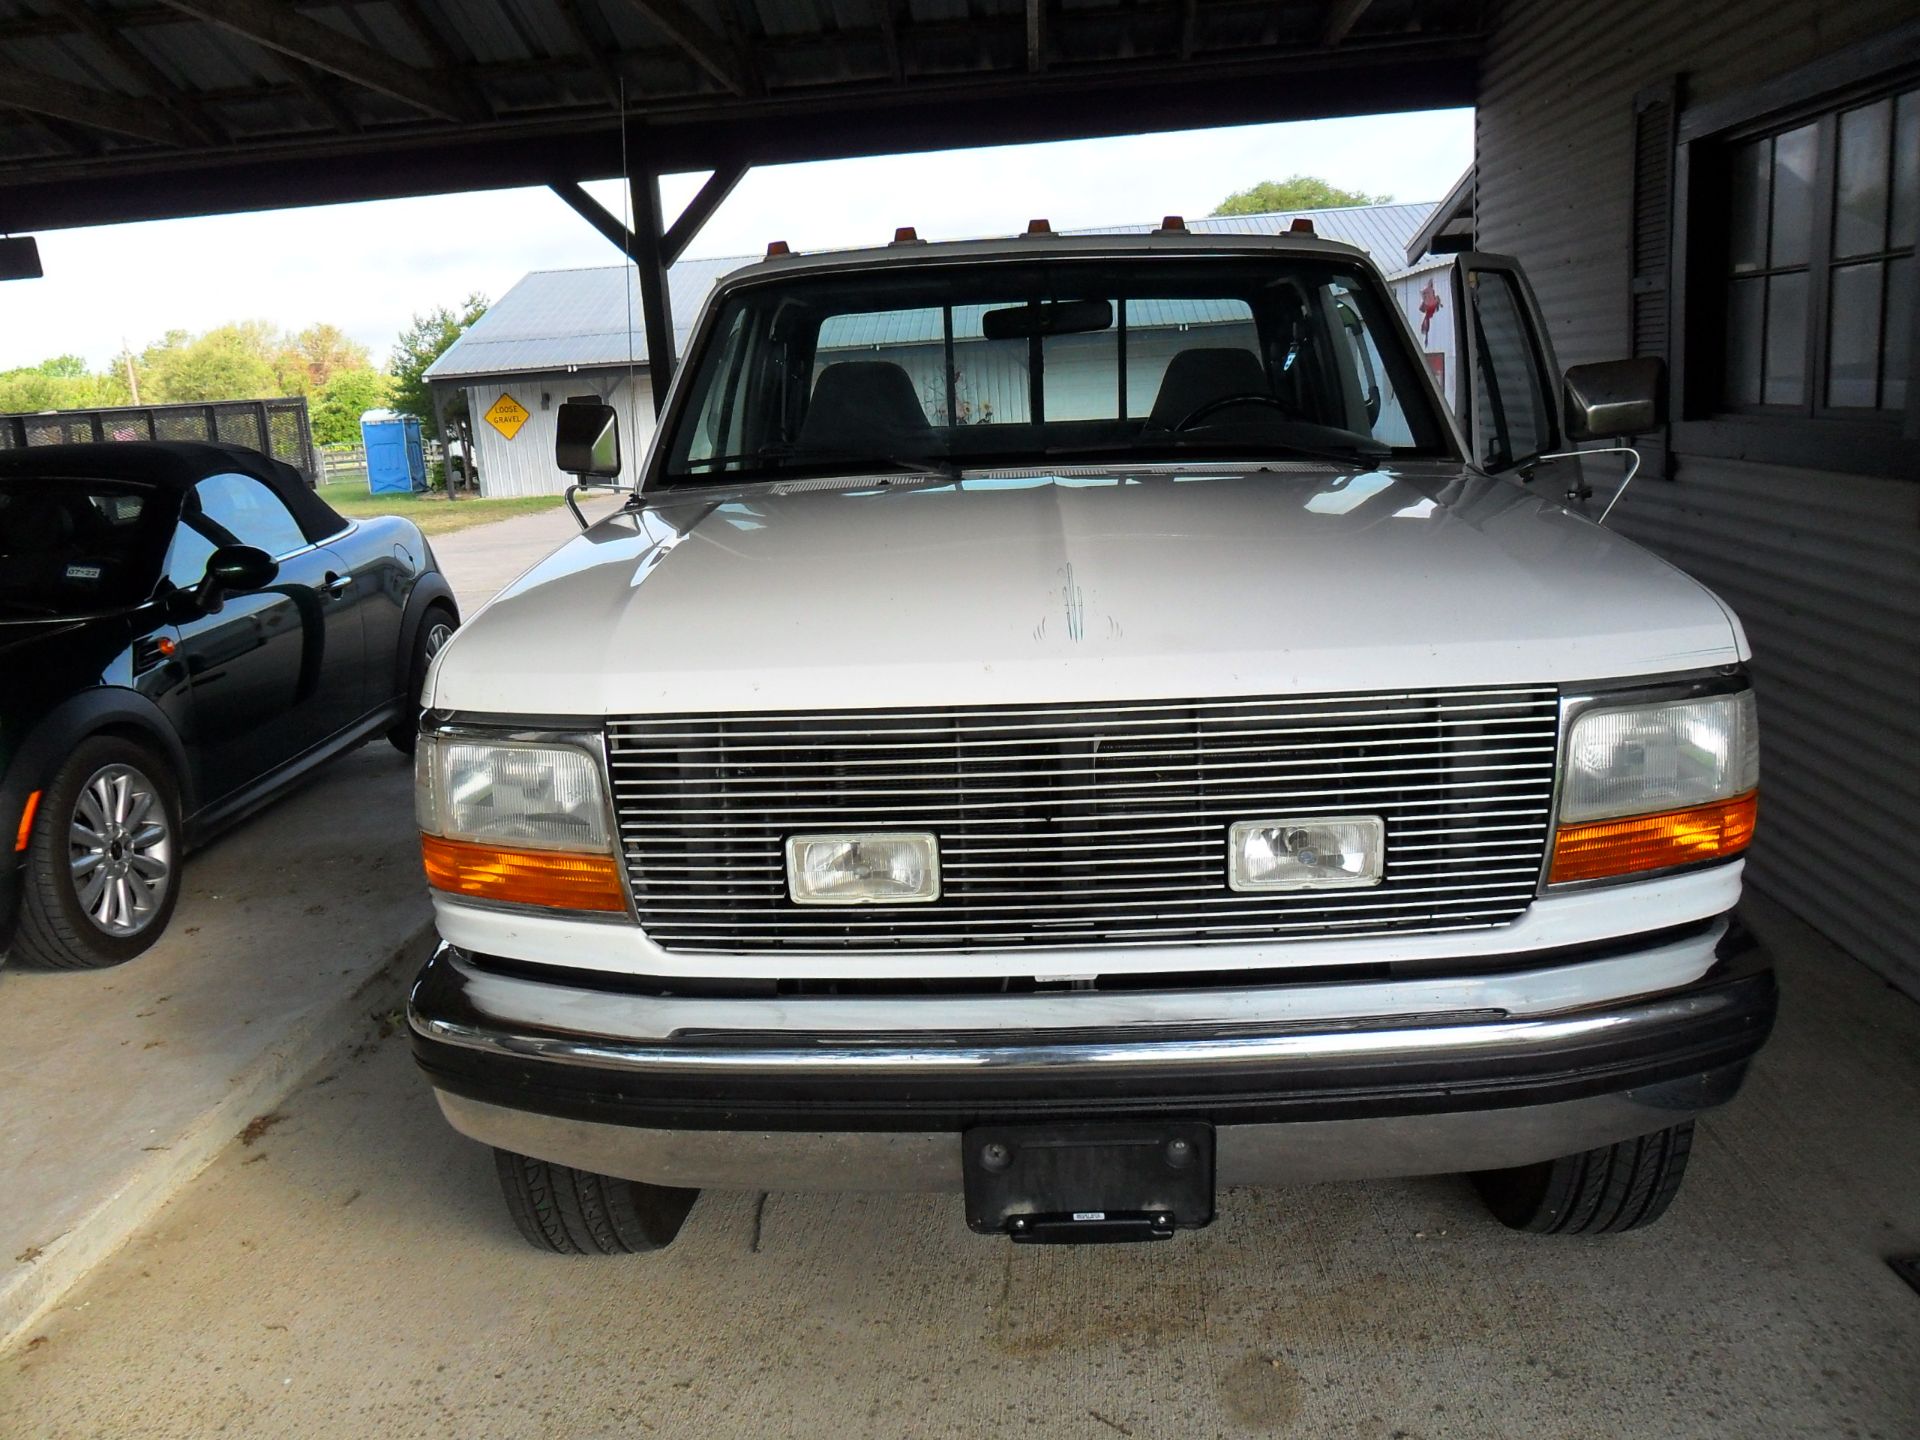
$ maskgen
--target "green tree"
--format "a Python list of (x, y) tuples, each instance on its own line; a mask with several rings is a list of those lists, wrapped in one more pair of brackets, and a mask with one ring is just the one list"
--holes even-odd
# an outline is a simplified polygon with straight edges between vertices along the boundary
[(360, 440), (359, 420), (364, 411), (386, 407), (390, 402), (391, 382), (387, 376), (369, 368), (340, 370), (332, 375), (312, 399), (310, 414), (314, 441), (320, 445), (354, 444)]
[(65, 389), (60, 380), (43, 372), (37, 366), (0, 372), (0, 413), (28, 413), (59, 408)]
[[(415, 416), (430, 428), (434, 423), (434, 408), (425, 375), (428, 368), (473, 324), (487, 311), (489, 300), (477, 292), (468, 296), (457, 309), (444, 306), (413, 316), (411, 324), (396, 340), (389, 368), (392, 379), (391, 407), (400, 413)], [(465, 426), (464, 391), (458, 390), (449, 399), (448, 415)]]
[(54, 357), (37, 365), (0, 372), (0, 414), (93, 408), (127, 403), (129, 397), (124, 377), (110, 370), (103, 374), (91, 374), (78, 356)]
[(318, 396), (337, 375), (350, 372), (374, 373), (368, 348), (353, 340), (336, 326), (326, 323), (316, 323), (292, 336), (287, 344), (288, 358), (299, 364), (305, 371), (306, 385), (302, 393)]
[(1341, 189), (1317, 177), (1296, 174), (1281, 181), (1265, 181), (1230, 195), (1211, 213), (1216, 216), (1245, 215), (1348, 207), (1390, 203), (1392, 196), (1385, 194), (1376, 195)]
[(270, 398), (281, 393), (281, 377), (274, 365), (273, 329), (258, 322), (245, 322), (217, 327), (189, 340), (180, 332), (171, 332), (160, 348), (150, 347), (140, 370), (143, 399), (152, 402), (210, 401)]

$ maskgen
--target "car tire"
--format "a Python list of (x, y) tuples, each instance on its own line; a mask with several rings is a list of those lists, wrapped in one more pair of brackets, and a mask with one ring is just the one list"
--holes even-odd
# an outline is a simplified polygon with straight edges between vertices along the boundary
[(183, 832), (177, 789), (165, 761), (145, 745), (120, 736), (97, 736), (82, 740), (40, 796), (26, 854), (20, 924), (11, 954), (27, 964), (48, 969), (101, 969), (125, 963), (147, 950), (164, 932), (178, 898)]
[(501, 1149), (494, 1149), (496, 1168), (508, 1209), (521, 1235), (536, 1249), (559, 1254), (643, 1254), (663, 1248), (676, 1237), (699, 1192), (620, 1179), (557, 1164)]
[(425, 612), (416, 631), (412, 656), (409, 663), (408, 704), (402, 716), (388, 731), (389, 742), (403, 754), (411, 757), (417, 746), (420, 711), (419, 703), (432, 660), (457, 628), (458, 619), (448, 607), (435, 603)]
[(1665, 1212), (1680, 1187), (1687, 1166), (1695, 1125), (1689, 1121), (1643, 1137), (1538, 1164), (1476, 1173), (1471, 1178), (1484, 1203), (1497, 1219), (1512, 1229), (1545, 1234), (1578, 1235), (1621, 1232), (1651, 1224)]

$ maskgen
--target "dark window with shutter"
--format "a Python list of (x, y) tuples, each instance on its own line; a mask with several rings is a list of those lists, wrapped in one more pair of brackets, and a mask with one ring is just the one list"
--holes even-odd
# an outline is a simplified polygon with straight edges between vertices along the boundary
[[(1678, 78), (1642, 91), (1634, 100), (1629, 330), (1630, 354), (1636, 358), (1653, 357), (1670, 364), (1670, 285), (1673, 218), (1673, 179), (1678, 107)], [(1666, 477), (1669, 463), (1668, 431), (1665, 427), (1636, 439), (1647, 475)]]
[[(1666, 338), (1672, 378), (1669, 436), (1674, 453), (1920, 480), (1920, 409), (1910, 375), (1920, 347), (1920, 24), (1919, 18), (1736, 93), (1679, 110), (1668, 187), (1673, 198)], [(1642, 333), (1641, 253), (1636, 212), (1634, 348)], [(1635, 135), (1644, 155), (1644, 124)]]

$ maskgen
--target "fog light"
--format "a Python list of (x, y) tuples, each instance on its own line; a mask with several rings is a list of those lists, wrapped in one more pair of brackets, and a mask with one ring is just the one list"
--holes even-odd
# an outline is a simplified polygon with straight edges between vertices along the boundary
[(927, 903), (940, 898), (938, 847), (933, 833), (808, 834), (789, 838), (785, 847), (790, 896), (795, 903), (805, 905), (854, 905)]
[(1384, 868), (1384, 822), (1378, 817), (1317, 817), (1262, 819), (1237, 822), (1230, 829), (1229, 884), (1235, 892), (1260, 892), (1360, 888), (1380, 884)]

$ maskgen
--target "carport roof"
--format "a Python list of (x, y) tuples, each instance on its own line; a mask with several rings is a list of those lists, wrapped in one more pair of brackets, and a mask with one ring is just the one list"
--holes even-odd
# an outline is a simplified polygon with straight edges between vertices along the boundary
[[(437, 360), (427, 373), (431, 381), (472, 381), (488, 377), (647, 365), (648, 358), (640, 298), (631, 267), (617, 266), (531, 272), (520, 280)], [(1433, 208), (1432, 201), (1191, 220), (1188, 228), (1201, 233), (1278, 235), (1286, 233), (1294, 218), (1310, 219), (1319, 237), (1348, 242), (1366, 250), (1389, 274), (1399, 269), (1406, 246)], [(676, 344), (682, 351), (707, 293), (721, 277), (759, 257), (683, 259), (669, 270)], [(1149, 233), (1153, 222), (1071, 231), (1079, 235)], [(857, 343), (881, 343), (877, 337), (861, 337)]]
[(635, 170), (667, 171), (1472, 103), (1483, 0), (758, 0), (0, 0), (0, 224), (21, 230), (595, 178)]

